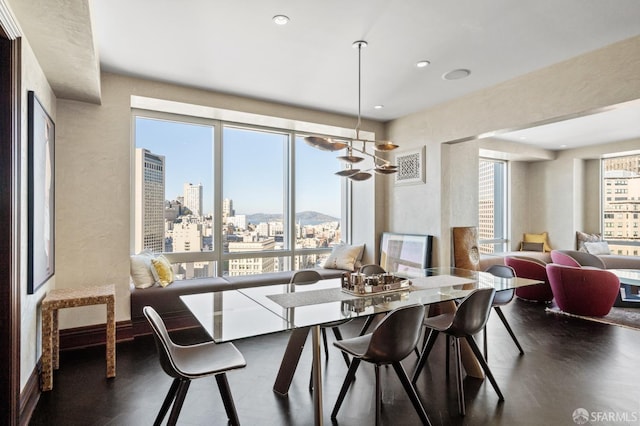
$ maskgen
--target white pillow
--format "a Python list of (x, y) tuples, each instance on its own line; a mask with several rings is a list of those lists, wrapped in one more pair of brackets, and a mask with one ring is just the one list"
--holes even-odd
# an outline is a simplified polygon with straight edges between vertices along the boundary
[(130, 274), (135, 287), (142, 289), (152, 287), (159, 281), (155, 269), (152, 264), (152, 260), (155, 256), (149, 250), (145, 250), (130, 257)]
[(610, 249), (606, 241), (599, 241), (597, 242), (584, 242), (584, 245), (588, 253), (595, 255), (607, 255), (611, 254)]
[(359, 245), (353, 246), (345, 244), (335, 245), (330, 256), (326, 260), (323, 266), (326, 269), (339, 269), (343, 270), (354, 271), (357, 269), (364, 252), (364, 245)]

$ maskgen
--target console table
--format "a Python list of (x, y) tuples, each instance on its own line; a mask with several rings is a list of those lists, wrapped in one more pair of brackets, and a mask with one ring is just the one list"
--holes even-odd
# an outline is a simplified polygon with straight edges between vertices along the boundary
[(50, 391), (53, 387), (53, 370), (59, 368), (59, 344), (58, 313), (59, 309), (83, 306), (105, 304), (106, 308), (106, 378), (116, 377), (115, 346), (115, 285), (101, 286), (74, 288), (52, 289), (42, 301), (42, 374), (41, 379), (42, 391)]

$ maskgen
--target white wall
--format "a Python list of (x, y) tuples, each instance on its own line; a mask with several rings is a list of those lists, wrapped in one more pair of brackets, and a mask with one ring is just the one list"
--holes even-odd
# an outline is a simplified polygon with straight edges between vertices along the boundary
[[(438, 169), (444, 143), (465, 140), (493, 131), (524, 128), (539, 123), (579, 114), (616, 104), (640, 98), (640, 87), (637, 77), (640, 73), (640, 36), (610, 46), (525, 75), (438, 106), (390, 122), (387, 126), (387, 137), (405, 149), (427, 145), (427, 184), (410, 187), (398, 187), (389, 182), (386, 189), (392, 202), (386, 209), (386, 230), (394, 232), (428, 233), (435, 236), (439, 253), (435, 254), (441, 265), (449, 265), (450, 227), (469, 225), (468, 212), (478, 210), (473, 197), (463, 209), (449, 192), (477, 186), (477, 179), (464, 171), (474, 160), (466, 156), (459, 162), (454, 159), (441, 161), (451, 167)], [(556, 161), (530, 163), (526, 176), (519, 170), (513, 185), (523, 186), (528, 194), (528, 207), (517, 207), (512, 212), (513, 223), (519, 228), (517, 233), (545, 231), (550, 232), (553, 245), (560, 247), (572, 244), (576, 215), (575, 210), (574, 161), (560, 155)], [(464, 182), (461, 175), (456, 178), (457, 188), (447, 184), (450, 173), (465, 173), (468, 177)], [(522, 238), (514, 231), (513, 240)]]
[[(56, 108), (56, 98), (26, 38), (22, 38), (22, 87), (20, 135), (21, 141), (21, 156), (20, 235), (20, 307), (21, 311), (20, 338), (21, 349), (20, 354), (20, 388), (23, 389), (41, 354), (41, 318), (39, 306), (47, 291), (55, 285), (55, 275), (32, 295), (27, 295), (27, 286), (28, 210), (28, 183), (27, 166), (28, 130), (27, 121), (28, 117), (27, 98), (28, 91), (33, 91), (56, 125), (57, 131)], [(56, 224), (59, 219), (56, 215)]]

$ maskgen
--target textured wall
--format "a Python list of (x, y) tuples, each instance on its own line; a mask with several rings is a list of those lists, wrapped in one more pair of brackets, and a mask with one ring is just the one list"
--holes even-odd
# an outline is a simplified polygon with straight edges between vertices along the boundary
[[(20, 307), (21, 311), (20, 338), (21, 343), (20, 362), (21, 367), (20, 376), (20, 387), (23, 388), (32, 372), (41, 354), (40, 324), (41, 320), (39, 309), (40, 302), (50, 288), (55, 285), (56, 277), (55, 275), (33, 295), (27, 295), (27, 270), (28, 226), (27, 217), (28, 207), (27, 202), (28, 198), (27, 193), (28, 188), (27, 163), (28, 132), (27, 121), (28, 116), (27, 103), (27, 94), (30, 90), (34, 91), (39, 100), (56, 124), (56, 133), (58, 129), (56, 111), (56, 98), (26, 38), (22, 38), (22, 96), (21, 137), (22, 142), (21, 153), (21, 190), (20, 249)], [(56, 225), (60, 217), (56, 216)]]
[[(389, 183), (386, 189), (389, 199), (393, 201), (386, 210), (386, 230), (398, 232), (428, 233), (435, 236), (441, 264), (449, 264), (450, 246), (450, 226), (469, 226), (468, 211), (478, 211), (471, 198), (466, 209), (452, 203), (456, 200), (445, 192), (459, 189), (442, 183), (451, 174), (471, 165), (469, 157), (442, 162), (443, 166), (439, 168), (442, 144), (472, 138), (485, 133), (507, 129), (525, 128), (538, 123), (592, 111), (604, 107), (640, 98), (640, 37), (636, 37), (599, 50), (562, 62), (441, 105), (388, 123), (387, 136), (406, 149), (427, 145), (427, 184), (410, 187), (397, 187)], [(517, 217), (518, 226), (531, 232), (548, 229), (558, 246), (567, 244), (570, 239), (567, 235), (573, 233), (574, 211), (577, 207), (562, 197), (573, 192), (573, 162), (560, 158), (547, 162), (532, 163), (524, 190), (528, 193), (529, 212), (519, 209), (521, 214), (529, 214), (529, 223)], [(458, 181), (459, 185), (472, 187), (477, 185), (477, 179), (470, 176), (467, 182)], [(397, 206), (410, 206), (406, 211), (399, 212)], [(523, 185), (525, 178), (518, 176), (519, 185)]]

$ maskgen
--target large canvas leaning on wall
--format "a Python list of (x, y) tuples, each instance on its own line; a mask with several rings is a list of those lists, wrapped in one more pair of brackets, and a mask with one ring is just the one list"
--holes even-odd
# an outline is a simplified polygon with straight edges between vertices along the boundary
[(380, 265), (388, 272), (408, 272), (418, 269), (423, 269), (431, 267), (432, 235), (403, 234), (384, 232), (381, 237), (380, 252)]
[(29, 243), (28, 252), (28, 283), (27, 288), (28, 294), (32, 294), (50, 278), (54, 275), (54, 158), (55, 126), (53, 121), (40, 103), (33, 91), (28, 91), (28, 239)]

